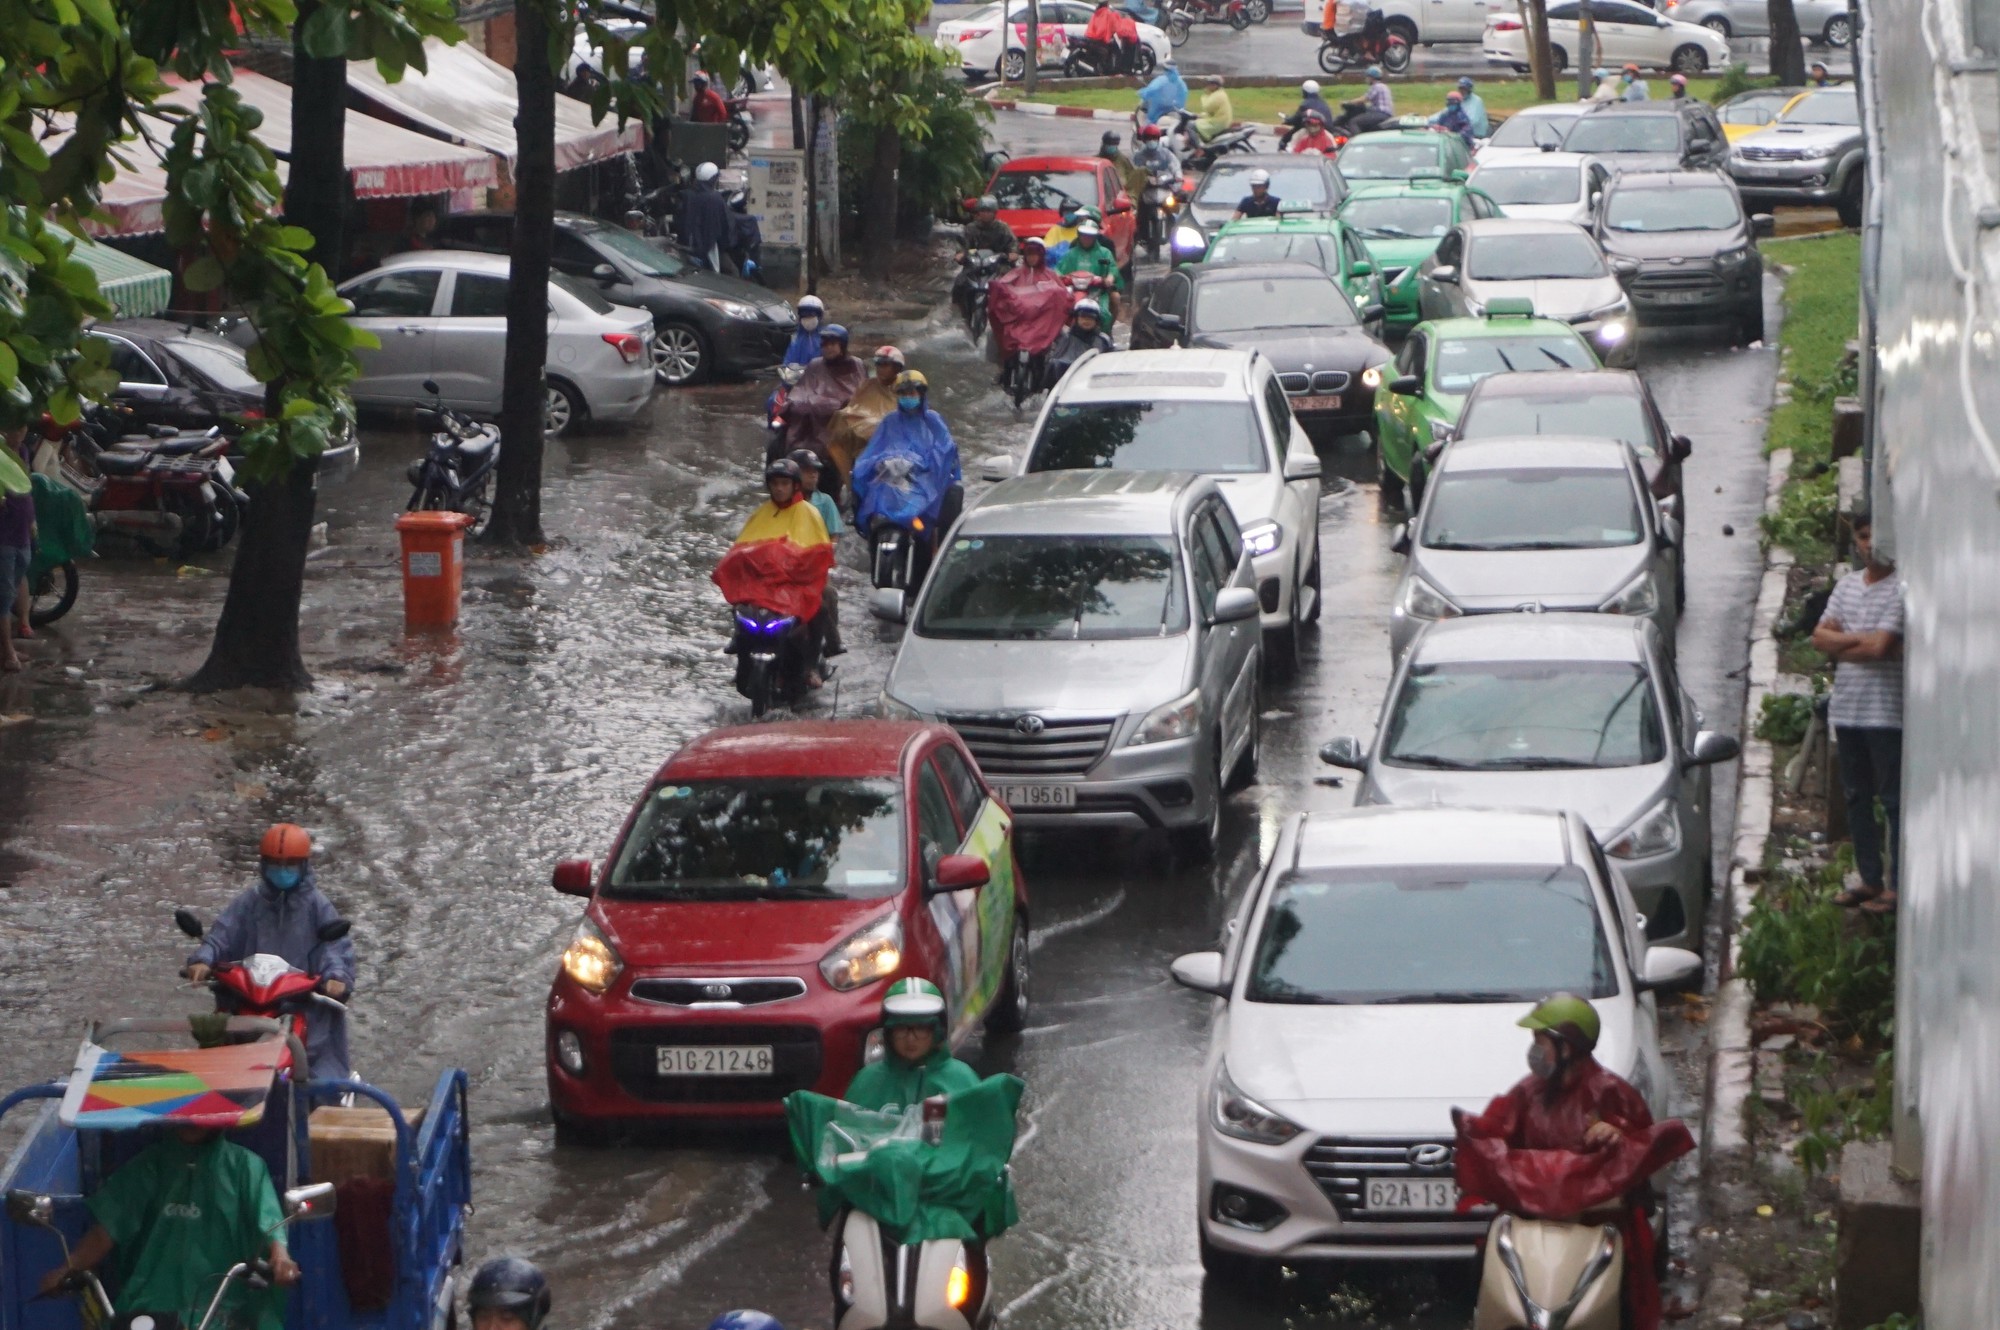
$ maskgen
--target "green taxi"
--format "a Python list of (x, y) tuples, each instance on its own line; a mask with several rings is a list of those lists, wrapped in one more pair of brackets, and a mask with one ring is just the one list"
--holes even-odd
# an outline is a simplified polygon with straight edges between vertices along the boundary
[(1365, 245), (1381, 277), (1387, 329), (1397, 334), (1406, 331), (1420, 320), (1418, 268), (1433, 253), (1449, 230), (1464, 220), (1503, 216), (1501, 207), (1481, 191), (1455, 179), (1434, 175), (1403, 181), (1389, 181), (1356, 186), (1339, 205), (1336, 216)]
[[(1284, 261), (1306, 262), (1329, 274), (1344, 291), (1358, 312), (1385, 304), (1384, 285), (1366, 244), (1346, 224), (1323, 214), (1282, 212), (1277, 218), (1249, 218), (1227, 222), (1218, 229), (1198, 258), (1202, 261), (1252, 263)], [(1379, 338), (1383, 331), (1383, 319), (1362, 320), (1369, 334)]]
[(1407, 180), (1427, 172), (1449, 177), (1454, 173), (1462, 180), (1470, 171), (1471, 153), (1459, 135), (1430, 128), (1407, 127), (1376, 130), (1353, 136), (1341, 148), (1335, 158), (1340, 174), (1351, 186), (1382, 180)]
[[(1603, 367), (1591, 344), (1564, 321), (1535, 317), (1527, 299), (1503, 298), (1494, 300), (1486, 318), (1465, 317), (1426, 321), (1413, 328), (1391, 366), (1383, 367), (1384, 382), (1376, 395), (1376, 437), (1382, 500), (1391, 506), (1403, 507), (1415, 460), (1434, 442), (1433, 425), (1455, 425), (1466, 396), (1480, 379), (1496, 373)], [(1410, 498), (1420, 501), (1422, 486), (1420, 477)]]

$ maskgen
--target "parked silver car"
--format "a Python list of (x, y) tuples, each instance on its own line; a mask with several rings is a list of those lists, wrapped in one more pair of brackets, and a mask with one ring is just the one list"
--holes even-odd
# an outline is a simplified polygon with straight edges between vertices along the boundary
[(1609, 175), (1609, 169), (1592, 156), (1548, 151), (1532, 157), (1497, 161), (1489, 166), (1483, 157), (1477, 158), (1469, 184), (1487, 194), (1510, 219), (1565, 222), (1588, 226)]
[(1711, 765), (1737, 756), (1737, 739), (1702, 728), (1703, 715), (1679, 684), (1671, 654), (1651, 623), (1605, 616), (1508, 614), (1439, 623), (1420, 636), (1399, 668), (1386, 697), (1371, 750), (1354, 737), (1333, 738), (1320, 750), (1323, 761), (1363, 772), (1357, 804), (1567, 809), (1582, 815), (1632, 888), (1649, 942), (1699, 950), (1711, 878)]
[[(1675, 20), (1699, 24), (1724, 37), (1767, 37), (1770, 33), (1767, 0), (1665, 0), (1662, 11)], [(1844, 49), (1851, 39), (1852, 29), (1847, 0), (1794, 0), (1794, 10), (1800, 34), (1809, 42)]]
[(1422, 508), (1413, 522), (1397, 527), (1391, 544), (1408, 559), (1391, 608), (1391, 653), (1401, 657), (1425, 624), (1441, 619), (1518, 610), (1595, 612), (1651, 619), (1671, 651), (1678, 617), (1680, 528), (1658, 510), (1641, 463), (1629, 445), (1613, 439), (1547, 435), (1468, 439), (1450, 442), (1432, 463)]
[(939, 719), (958, 729), (989, 778), (1023, 826), (1167, 829), (1185, 852), (1198, 856), (1213, 849), (1224, 790), (1254, 780), (1260, 755), (1258, 603), (1249, 551), (1215, 479), (1183, 472), (1066, 470), (1025, 475), (997, 486), (950, 531), (912, 610), (893, 587), (876, 592), (875, 613), (910, 623), (884, 685), (879, 709), (885, 717)]
[(1638, 356), (1631, 302), (1592, 235), (1573, 223), (1505, 217), (1468, 220), (1453, 228), (1418, 269), (1419, 303), (1423, 320), (1486, 315), (1498, 299), (1527, 299), (1534, 315), (1569, 322), (1590, 344), (1607, 367), (1632, 368)]
[[(355, 305), (348, 321), (375, 334), (381, 348), (357, 352), (362, 371), (351, 390), (358, 403), (397, 408), (432, 400), (423, 383), (435, 379), (445, 405), (488, 417), (500, 411), (506, 336), (505, 299), (511, 282), (508, 257), (466, 251), (432, 250), (395, 254), (376, 269), (344, 283), (339, 292)], [(654, 325), (647, 311), (611, 304), (589, 284), (557, 272), (550, 278), (546, 429), (553, 435), (586, 418), (608, 421), (632, 420), (650, 400), (656, 378), (650, 350)]]

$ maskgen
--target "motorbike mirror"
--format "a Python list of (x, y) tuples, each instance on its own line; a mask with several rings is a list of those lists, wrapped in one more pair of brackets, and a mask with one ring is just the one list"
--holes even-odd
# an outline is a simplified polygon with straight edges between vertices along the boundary
[(578, 858), (559, 861), (555, 866), (551, 878), (552, 885), (558, 892), (587, 898), (592, 894), (591, 879), (591, 860)]
[(1408, 523), (1399, 523), (1393, 528), (1390, 548), (1395, 554), (1407, 556), (1410, 552), (1413, 545)]
[(320, 1182), (289, 1189), (282, 1196), (282, 1208), (287, 1222), (328, 1219), (334, 1215), (336, 1208), (336, 1190), (333, 1182)]
[(1692, 951), (1675, 947), (1651, 946), (1647, 950), (1644, 961), (1643, 973), (1635, 978), (1635, 988), (1640, 992), (1676, 989), (1699, 976), (1702, 968), (1701, 956)]
[(1368, 754), (1354, 736), (1339, 736), (1326, 741), (1319, 750), (1319, 758), (1324, 764), (1355, 770), (1362, 770), (1366, 767)]
[(1692, 451), (1692, 442), (1686, 435), (1676, 434), (1671, 437), (1671, 454), (1675, 461), (1684, 460), (1690, 456)]
[(925, 886), (925, 894), (929, 896), (954, 893), (984, 887), (990, 881), (990, 871), (985, 861), (976, 855), (962, 854), (950, 854), (939, 860), (931, 882)]
[(201, 940), (205, 934), (205, 928), (197, 915), (185, 908), (177, 908), (173, 915), (174, 921), (179, 930), (192, 939)]
[(876, 617), (892, 623), (902, 623), (906, 621), (907, 613), (906, 596), (902, 588), (884, 587), (875, 590), (870, 602), (870, 611)]
[(1391, 381), (1389, 385), (1391, 392), (1401, 395), (1420, 395), (1422, 390), (1422, 381), (1416, 374), (1405, 374)]
[(345, 939), (351, 932), (352, 922), (343, 918), (336, 918), (321, 926), (317, 931), (317, 939), (323, 943), (330, 943)]
[(55, 1207), (53, 1197), (26, 1190), (16, 1189), (6, 1192), (5, 1208), (7, 1215), (16, 1222), (46, 1228), (52, 1227)]
[(981, 478), (996, 483), (1011, 478), (1015, 473), (1015, 462), (1009, 454), (997, 454), (985, 458), (981, 464)]
[(436, 397), (441, 395), (441, 389), (435, 380), (427, 378), (422, 382), (421, 386), (424, 391)]
[(1215, 951), (1205, 951), (1182, 955), (1170, 963), (1170, 974), (1176, 982), (1195, 991), (1222, 997), (1228, 996), (1229, 981), (1224, 972), (1222, 953)]
[(1382, 320), (1386, 315), (1386, 306), (1381, 303), (1370, 303), (1362, 307), (1360, 314), (1362, 322), (1367, 323)]

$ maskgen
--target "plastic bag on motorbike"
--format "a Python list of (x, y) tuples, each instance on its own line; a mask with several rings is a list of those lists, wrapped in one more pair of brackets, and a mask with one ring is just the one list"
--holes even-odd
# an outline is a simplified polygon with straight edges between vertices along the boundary
[(922, 1104), (899, 1111), (874, 1111), (808, 1091), (793, 1092), (784, 1102), (794, 1156), (821, 1185), (819, 1214), (824, 1225), (846, 1204), (871, 1216), (896, 1242), (911, 1243), (940, 1239), (981, 1240), (997, 1237), (1019, 1219), (1008, 1168), (1016, 1132), (1016, 1114), (1025, 1083), (1014, 1076), (996, 1075), (947, 1098), (941, 1142), (932, 1146), (922, 1140)]

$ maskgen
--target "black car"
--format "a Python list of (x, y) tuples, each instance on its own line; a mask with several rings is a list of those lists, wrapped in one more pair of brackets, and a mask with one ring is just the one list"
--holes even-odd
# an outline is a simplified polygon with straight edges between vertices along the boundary
[(1598, 369), (1493, 374), (1481, 379), (1466, 397), (1457, 422), (1450, 430), (1450, 439), (1558, 435), (1584, 435), (1618, 438), (1631, 445), (1638, 455), (1653, 495), (1669, 505), (1677, 519), (1682, 520), (1683, 464), (1693, 448), (1687, 437), (1671, 433), (1643, 377), (1631, 370)]
[(1746, 215), (1737, 190), (1728, 177), (1714, 171), (1618, 174), (1605, 187), (1593, 226), (1594, 236), (1617, 271), (1641, 325), (1728, 324), (1736, 338), (1747, 345), (1764, 337), (1763, 268), (1755, 238), (1772, 234), (1774, 222), (1769, 214)]
[[(85, 333), (109, 345), (111, 368), (118, 372), (120, 383), (111, 400), (139, 427), (163, 426), (183, 430), (204, 430), (219, 426), (231, 438), (240, 434), (246, 421), (262, 417), (266, 389), (249, 370), (243, 348), (206, 329), (162, 319), (140, 318), (93, 324)], [(343, 472), (358, 462), (358, 439), (351, 427), (345, 443), (322, 454), (321, 472)]]
[(1561, 151), (1597, 156), (1611, 170), (1628, 172), (1721, 169), (1728, 165), (1729, 146), (1713, 108), (1691, 98), (1672, 100), (1603, 103), (1588, 106), (1569, 128), (1561, 142)]
[[(596, 284), (606, 300), (647, 310), (654, 317), (655, 335), (652, 354), (660, 382), (669, 386), (692, 385), (718, 375), (737, 375), (778, 364), (795, 330), (795, 315), (789, 303), (755, 283), (706, 271), (673, 246), (584, 215), (557, 213), (551, 265), (559, 271)], [(448, 215), (434, 233), (437, 246), (505, 254), (511, 251), (513, 214), (481, 211)]]
[(1241, 200), (1250, 193), (1249, 176), (1260, 169), (1270, 174), (1271, 193), (1279, 199), (1284, 211), (1333, 215), (1348, 189), (1332, 158), (1319, 153), (1226, 154), (1211, 167), (1195, 190), (1188, 213), (1207, 235), (1231, 218)]
[(1391, 360), (1387, 348), (1363, 329), (1363, 322), (1382, 317), (1379, 305), (1358, 312), (1338, 283), (1317, 267), (1297, 262), (1188, 267), (1161, 277), (1132, 322), (1131, 349), (1192, 346), (1257, 350), (1273, 364), (1293, 411), (1302, 424), (1344, 434), (1370, 429), (1374, 418), (1374, 386), (1368, 372)]

